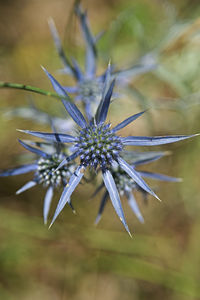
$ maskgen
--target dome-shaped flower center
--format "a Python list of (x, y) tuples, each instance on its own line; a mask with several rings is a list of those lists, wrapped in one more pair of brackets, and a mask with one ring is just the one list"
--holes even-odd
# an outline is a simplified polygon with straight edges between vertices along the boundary
[(66, 184), (66, 183), (74, 171), (74, 169), (73, 165), (65, 165), (56, 171), (55, 171), (58, 166), (64, 158), (64, 154), (54, 154), (49, 158), (40, 158), (38, 161), (38, 166), (36, 175), (36, 179), (39, 183), (44, 185), (46, 187), (50, 185), (57, 187), (61, 185), (62, 184)]
[(124, 195), (125, 191), (132, 191), (132, 190), (137, 188), (138, 187), (134, 180), (124, 171), (119, 167), (118, 166), (115, 168), (111, 168), (111, 172), (113, 176), (115, 182), (118, 190), (120, 194), (120, 195)]
[(93, 125), (86, 128), (80, 131), (80, 135), (78, 139), (78, 143), (77, 145), (79, 149), (80, 153), (81, 164), (85, 166), (90, 165), (96, 169), (99, 164), (101, 168), (105, 168), (112, 164), (113, 160), (117, 159), (119, 153), (122, 149), (122, 145), (120, 137), (116, 136), (110, 128), (110, 124), (105, 125), (104, 123), (100, 125)]
[(100, 83), (96, 80), (85, 80), (79, 84), (79, 93), (85, 102), (86, 101), (97, 101), (99, 102), (101, 98), (102, 94), (102, 84)]

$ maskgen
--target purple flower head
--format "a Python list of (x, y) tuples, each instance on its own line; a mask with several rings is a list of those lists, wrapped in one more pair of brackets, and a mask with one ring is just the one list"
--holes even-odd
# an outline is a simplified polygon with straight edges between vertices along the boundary
[[(92, 168), (101, 170), (103, 181), (108, 192), (112, 203), (115, 210), (126, 230), (130, 233), (126, 222), (117, 188), (111, 170), (112, 165), (116, 164), (142, 189), (148, 193), (159, 199), (152, 189), (146, 183), (139, 172), (130, 164), (124, 160), (123, 155), (125, 146), (152, 146), (171, 143), (179, 141), (193, 137), (194, 135), (187, 136), (183, 135), (175, 136), (160, 136), (156, 137), (134, 136), (122, 137), (118, 135), (118, 131), (126, 126), (141, 116), (144, 112), (137, 113), (124, 120), (113, 128), (106, 121), (108, 111), (114, 86), (114, 81), (109, 85), (108, 83), (110, 68), (108, 68), (101, 101), (94, 117), (88, 123), (76, 105), (63, 99), (62, 102), (69, 114), (80, 128), (80, 130), (76, 136), (64, 134), (54, 134), (30, 131), (26, 130), (25, 133), (51, 141), (59, 140), (60, 142), (73, 144), (73, 153), (64, 159), (58, 167), (58, 169), (78, 157), (79, 157), (79, 165), (70, 179), (67, 185), (64, 189), (56, 209), (51, 225), (52, 225), (66, 204), (70, 202), (71, 195), (81, 180), (85, 171), (88, 166)], [(69, 97), (64, 89), (56, 80), (52, 75), (45, 70), (55, 90), (60, 96)]]
[[(146, 201), (148, 193), (138, 185), (136, 181), (132, 178), (117, 164), (113, 164), (110, 170), (116, 185), (117, 189), (119, 192), (120, 196), (125, 196), (127, 199), (130, 207), (134, 213), (141, 223), (144, 223), (144, 219), (141, 213), (136, 200), (133, 193), (135, 191), (139, 191), (142, 195), (145, 201)], [(167, 154), (167, 152), (147, 152), (141, 153), (129, 152), (129, 156), (132, 156), (131, 160), (132, 160), (131, 164), (134, 169), (138, 166), (157, 160), (163, 156)], [(144, 171), (140, 171), (136, 170), (141, 177), (151, 178), (152, 179), (173, 182), (180, 182), (181, 179), (165, 175), (154, 173)], [(95, 223), (97, 224), (100, 220), (106, 204), (109, 198), (109, 195), (107, 191), (105, 191), (102, 198), (100, 205), (98, 214)], [(104, 184), (101, 184), (97, 189), (94, 195), (96, 195), (102, 188)], [(123, 158), (127, 157), (126, 152)]]
[(65, 157), (64, 153), (55, 153), (48, 157), (40, 157), (40, 158), (37, 162), (37, 170), (35, 174), (35, 180), (39, 183), (37, 184), (41, 184), (45, 187), (47, 187), (51, 186), (55, 188), (57, 188), (63, 185), (65, 185), (67, 178), (68, 180), (74, 171), (74, 167), (71, 162), (67, 165), (62, 166), (60, 169), (56, 170), (59, 165)]
[[(37, 185), (41, 185), (45, 188), (47, 188), (47, 191), (44, 200), (43, 215), (44, 219), (44, 223), (46, 224), (51, 202), (53, 197), (54, 190), (62, 187), (66, 186), (69, 179), (74, 172), (75, 166), (73, 162), (69, 162), (68, 164), (61, 167), (60, 169), (56, 170), (59, 165), (66, 156), (63, 146), (63, 152), (60, 144), (59, 147), (56, 147), (51, 144), (35, 143), (34, 142), (28, 143), (19, 140), (20, 144), (26, 149), (36, 155), (36, 159), (30, 164), (23, 165), (18, 167), (0, 172), (0, 177), (4, 177), (25, 174), (31, 172), (35, 172), (32, 180), (28, 182), (17, 191), (16, 194), (19, 194)], [(36, 148), (30, 145), (31, 144), (39, 145), (42, 147), (49, 148), (49, 153), (45, 152), (41, 149)], [(52, 145), (54, 150), (52, 152)], [(71, 206), (72, 207), (71, 203), (69, 203)]]
[(89, 166), (95, 169), (99, 166), (102, 170), (109, 167), (114, 159), (118, 157), (119, 152), (122, 151), (122, 144), (120, 138), (114, 134), (110, 128), (110, 124), (100, 124), (96, 125), (91, 125), (81, 130), (78, 139), (78, 143), (74, 146), (79, 150), (80, 156), (81, 164), (85, 167)]
[[(93, 35), (90, 29), (86, 12), (83, 11), (78, 1), (75, 5), (75, 13), (78, 18), (80, 24), (80, 28), (84, 39), (86, 51), (85, 52), (85, 68), (83, 72), (77, 61), (73, 58), (69, 58), (65, 53), (60, 38), (53, 20), (48, 21), (56, 49), (61, 60), (64, 66), (64, 73), (70, 74), (75, 79), (75, 86), (63, 87), (67, 92), (76, 94), (75, 100), (78, 100), (82, 102), (88, 118), (89, 119), (93, 116), (100, 102), (103, 88), (103, 84), (105, 80), (106, 72), (99, 76), (96, 75), (98, 53), (96, 45), (102, 33), (96, 36)], [(116, 77), (117, 85), (125, 87), (134, 77), (151, 71), (156, 68), (157, 64), (155, 61), (155, 57), (151, 54), (147, 54), (139, 60), (139, 62), (121, 70), (115, 70), (114, 64), (111, 69), (111, 81)]]

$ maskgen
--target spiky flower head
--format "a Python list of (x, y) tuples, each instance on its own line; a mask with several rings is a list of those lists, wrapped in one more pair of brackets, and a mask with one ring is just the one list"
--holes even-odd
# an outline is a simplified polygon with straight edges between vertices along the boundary
[[(138, 205), (136, 200), (134, 196), (134, 192), (139, 191), (142, 195), (144, 200), (146, 202), (148, 193), (137, 184), (136, 181), (129, 177), (127, 173), (117, 164), (115, 162), (110, 169), (112, 175), (116, 185), (117, 189), (121, 196), (125, 196), (131, 209), (136, 216), (139, 220), (139, 221), (143, 223), (144, 219), (141, 213)], [(134, 168), (141, 165), (155, 161), (168, 154), (168, 152), (150, 152), (138, 153), (129, 151), (128, 156), (132, 156), (131, 160), (132, 160), (131, 164)], [(172, 182), (180, 182), (182, 179), (161, 174), (148, 172), (144, 171), (137, 171), (140, 176), (157, 180)], [(98, 214), (95, 223), (97, 224), (100, 220), (105, 207), (109, 197), (108, 191), (105, 191), (101, 200)], [(94, 196), (102, 189), (103, 185), (102, 183), (97, 189)], [(137, 156), (138, 158), (134, 160), (134, 156)], [(125, 157), (128, 155), (125, 153)]]
[[(111, 168), (110, 170), (115, 181), (118, 190), (121, 196), (128, 193), (133, 191), (134, 190), (139, 190), (146, 194), (146, 191), (141, 188), (140, 187), (133, 178), (129, 178), (131, 177), (121, 168), (119, 164), (114, 163)], [(171, 153), (168, 151), (163, 151), (157, 152), (159, 151), (144, 152), (128, 151), (124, 151), (122, 155), (123, 155), (123, 159), (125, 159), (133, 168), (153, 162), (163, 157), (164, 156), (168, 155)], [(178, 178), (171, 177), (164, 175), (154, 173), (144, 172), (138, 171), (142, 177), (148, 177), (159, 180), (170, 181), (180, 181), (180, 179)]]
[(64, 153), (55, 153), (50, 156), (46, 157), (47, 158), (41, 157), (37, 162), (37, 170), (35, 174), (35, 179), (38, 183), (43, 185), (45, 187), (52, 186), (53, 188), (57, 188), (64, 185), (68, 180), (70, 178), (74, 171), (74, 164), (71, 162), (67, 165), (62, 166), (59, 170), (57, 168), (61, 162), (62, 162), (65, 157)]
[[(94, 36), (88, 23), (87, 13), (82, 8), (79, 2), (75, 2), (75, 13), (78, 18), (80, 24), (80, 28), (85, 42), (85, 70), (83, 71), (76, 60), (72, 56), (72, 58), (67, 57), (55, 25), (52, 19), (49, 20), (49, 24), (53, 39), (59, 56), (64, 66), (63, 72), (72, 75), (75, 81), (75, 86), (67, 86), (63, 88), (69, 93), (73, 93), (76, 95), (75, 99), (82, 101), (88, 119), (92, 118), (100, 102), (105, 78), (105, 72), (99, 76), (96, 75), (98, 54), (97, 47), (97, 43), (103, 33)], [(149, 53), (140, 59), (136, 64), (132, 64), (127, 68), (116, 70), (113, 64), (112, 68), (111, 75), (111, 81), (116, 77), (117, 84), (124, 87), (136, 76), (149, 72), (157, 67), (157, 63), (153, 54)]]
[(122, 144), (120, 139), (110, 128), (110, 124), (101, 124), (95, 125), (93, 124), (81, 130), (78, 139), (78, 143), (74, 146), (79, 148), (81, 164), (85, 167), (90, 166), (96, 169), (98, 165), (103, 169), (107, 168), (111, 165), (113, 160), (116, 159), (119, 153), (122, 149)]
[[(61, 148), (65, 149), (59, 143), (59, 146), (54, 143), (46, 144), (34, 142), (26, 143), (20, 140), (19, 141), (24, 148), (33, 153), (37, 156), (33, 163), (21, 166), (11, 169), (0, 172), (0, 177), (4, 177), (25, 174), (30, 172), (34, 172), (33, 180), (29, 181), (16, 192), (17, 195), (35, 186), (36, 185), (41, 184), (44, 188), (48, 188), (44, 199), (44, 206), (43, 210), (44, 222), (46, 225), (51, 202), (55, 188), (64, 187), (74, 172), (75, 168), (75, 164), (72, 161), (58, 169), (57, 169), (62, 160), (66, 157), (65, 152), (61, 151)], [(44, 146), (50, 150), (48, 151), (54, 153), (48, 153), (43, 151)], [(36, 146), (40, 145), (42, 147), (41, 149), (31, 146), (31, 144)], [(71, 203), (68, 204), (72, 207)]]
[[(110, 77), (110, 67), (108, 67), (105, 80), (102, 98), (95, 115), (88, 123), (76, 105), (72, 103), (70, 98), (67, 94), (64, 89), (56, 80), (53, 76), (44, 69), (52, 84), (56, 92), (61, 96), (66, 98), (61, 100), (67, 111), (72, 118), (81, 129), (77, 135), (78, 136), (73, 136), (65, 134), (55, 134), (36, 132), (25, 130), (24, 132), (47, 140), (54, 141), (56, 137), (61, 142), (74, 144), (74, 153), (62, 161), (58, 168), (62, 167), (66, 163), (79, 157), (80, 163), (74, 173), (71, 177), (67, 186), (65, 187), (58, 204), (51, 224), (51, 226), (67, 202), (69, 204), (71, 195), (81, 180), (87, 166), (93, 167), (96, 169), (98, 165), (102, 171), (103, 180), (110, 197), (112, 203), (116, 212), (129, 234), (130, 234), (124, 215), (118, 191), (110, 168), (114, 162), (118, 164), (121, 169), (127, 173), (138, 186), (148, 193), (159, 199), (152, 189), (147, 184), (143, 179), (141, 175), (133, 166), (126, 162), (123, 158), (124, 147), (129, 145), (138, 146), (152, 146), (170, 143), (186, 139), (195, 136), (162, 136), (156, 137), (134, 136), (122, 137), (117, 134), (117, 132), (141, 116), (144, 112), (133, 115), (123, 121), (111, 129), (109, 124), (106, 123), (106, 119), (114, 85), (114, 80), (109, 86), (108, 81)], [(68, 97), (69, 101), (64, 100)]]

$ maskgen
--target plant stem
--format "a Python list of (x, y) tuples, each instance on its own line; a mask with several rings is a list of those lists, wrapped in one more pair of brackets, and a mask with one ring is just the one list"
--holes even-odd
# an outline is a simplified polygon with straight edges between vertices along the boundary
[(0, 88), (5, 88), (18, 89), (27, 91), (36, 93), (47, 96), (53, 97), (58, 99), (62, 99), (61, 98), (69, 101), (72, 102), (71, 98), (69, 96), (67, 97), (61, 96), (56, 93), (51, 92), (43, 90), (37, 87), (35, 87), (28, 85), (21, 84), (15, 83), (11, 83), (0, 81)]

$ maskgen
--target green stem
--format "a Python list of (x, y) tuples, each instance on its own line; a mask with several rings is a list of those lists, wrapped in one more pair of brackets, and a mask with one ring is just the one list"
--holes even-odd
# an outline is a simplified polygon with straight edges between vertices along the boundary
[(12, 83), (4, 82), (0, 81), (0, 88), (7, 88), (18, 89), (27, 91), (36, 93), (47, 96), (53, 97), (58, 99), (62, 99), (61, 98), (69, 101), (72, 102), (71, 98), (69, 96), (67, 97), (61, 96), (56, 93), (51, 92), (43, 90), (37, 87), (35, 87), (28, 85), (20, 84), (16, 83)]

